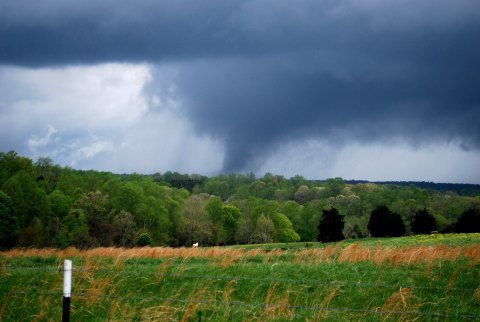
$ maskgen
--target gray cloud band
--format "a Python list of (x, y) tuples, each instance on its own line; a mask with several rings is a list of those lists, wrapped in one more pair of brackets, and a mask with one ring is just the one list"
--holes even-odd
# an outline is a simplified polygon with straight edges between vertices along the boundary
[(99, 4), (95, 1), (84, 1), (72, 7), (61, 1), (33, 4), (27, 1), (1, 1), (0, 6), (0, 63), (29, 66), (41, 66), (111, 62), (149, 62), (153, 64), (172, 64), (178, 69), (177, 86), (186, 113), (198, 131), (212, 134), (227, 142), (224, 171), (245, 170), (251, 161), (268, 154), (270, 147), (293, 139), (319, 137), (334, 144), (353, 139), (360, 141), (378, 141), (401, 137), (414, 144), (435, 140), (460, 142), (467, 149), (480, 147), (480, 72), (480, 3), (472, 1), (404, 1), (401, 6), (395, 1), (368, 2), (348, 1), (213, 1), (186, 1), (105, 1)]

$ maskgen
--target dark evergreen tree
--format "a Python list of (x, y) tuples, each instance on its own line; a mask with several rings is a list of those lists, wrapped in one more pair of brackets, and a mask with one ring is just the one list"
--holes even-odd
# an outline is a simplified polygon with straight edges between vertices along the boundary
[(433, 215), (425, 208), (424, 209), (417, 211), (412, 219), (411, 224), (411, 229), (413, 233), (420, 234), (427, 234), (433, 231), (437, 230), (436, 223), (436, 221)]
[(372, 210), (370, 218), (366, 228), (370, 231), (371, 236), (376, 237), (381, 237), (386, 236), (385, 228), (387, 224), (387, 216), (389, 216), (390, 210), (385, 206), (379, 206)]
[(405, 235), (406, 231), (405, 223), (400, 215), (396, 213), (391, 213), (389, 220), (389, 228), (387, 236), (392, 237), (399, 237)]
[(330, 210), (323, 210), (323, 214), (321, 219), (318, 228), (319, 233), (316, 240), (323, 242), (329, 242), (343, 240), (344, 238), (343, 232), (344, 224), (344, 220), (343, 216), (339, 214), (337, 209), (332, 207)]
[(383, 205), (375, 208), (372, 212), (367, 227), (373, 237), (396, 237), (401, 236), (405, 234), (405, 225), (400, 215), (395, 213), (391, 212), (389, 208)]
[(471, 208), (462, 213), (462, 214), (454, 225), (454, 231), (460, 233), (469, 233), (480, 232), (480, 210)]
[(20, 229), (16, 215), (14, 206), (10, 197), (2, 191), (0, 191), (0, 249), (7, 249), (12, 247), (16, 245), (18, 236)]

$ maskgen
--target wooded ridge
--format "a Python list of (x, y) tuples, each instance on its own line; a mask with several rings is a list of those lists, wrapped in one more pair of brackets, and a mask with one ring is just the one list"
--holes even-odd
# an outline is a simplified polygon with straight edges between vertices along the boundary
[[(269, 173), (258, 179), (254, 174), (228, 174), (209, 177), (196, 174), (181, 174), (170, 171), (148, 175), (138, 174), (115, 174), (107, 172), (78, 170), (57, 165), (49, 158), (40, 158), (34, 161), (11, 151), (0, 155), (0, 247), (48, 247), (63, 248), (71, 246), (86, 248), (98, 246), (116, 246), (127, 247), (147, 245), (178, 246), (239, 244), (322, 240), (319, 227), (323, 217), (332, 209), (342, 219), (330, 221), (342, 226), (339, 232), (345, 238), (360, 238), (372, 235), (372, 214), (381, 206), (386, 215), (378, 216), (383, 220), (393, 214), (398, 225), (405, 225), (400, 234), (418, 233), (419, 223), (428, 223), (428, 231), (448, 232), (461, 230), (459, 220), (465, 213), (468, 225), (475, 231), (480, 231), (480, 224), (476, 225), (480, 207), (479, 185), (402, 182), (374, 183), (363, 181), (346, 181), (341, 178), (331, 178), (324, 180), (308, 180), (300, 176), (289, 178)], [(419, 219), (433, 216), (433, 228), (431, 219)]]

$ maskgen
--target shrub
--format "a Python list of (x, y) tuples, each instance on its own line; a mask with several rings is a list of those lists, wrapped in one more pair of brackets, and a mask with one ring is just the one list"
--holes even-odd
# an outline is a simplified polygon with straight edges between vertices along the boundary
[(143, 233), (141, 234), (140, 234), (137, 240), (137, 246), (142, 247), (151, 245), (153, 242), (149, 234), (147, 233)]

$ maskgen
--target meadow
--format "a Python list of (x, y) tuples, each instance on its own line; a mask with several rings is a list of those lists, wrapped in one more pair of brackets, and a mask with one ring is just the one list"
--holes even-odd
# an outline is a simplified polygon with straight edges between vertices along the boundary
[(117, 248), (97, 248), (88, 250), (68, 249), (15, 249), (0, 253), (0, 321), (60, 321), (62, 312), (63, 259), (73, 259), (72, 321), (328, 321), (468, 321), (480, 320), (480, 234), (436, 234), (432, 235), (376, 239), (350, 240), (337, 243), (301, 243), (250, 245), (225, 247), (177, 248), (148, 247), (127, 249)]

